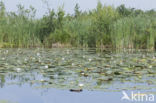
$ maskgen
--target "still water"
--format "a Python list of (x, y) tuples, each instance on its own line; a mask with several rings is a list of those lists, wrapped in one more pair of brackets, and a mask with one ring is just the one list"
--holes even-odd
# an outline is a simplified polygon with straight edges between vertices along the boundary
[[(149, 99), (146, 101), (141, 101), (121, 100), (123, 96), (123, 91), (125, 91), (130, 98), (132, 92), (137, 93), (147, 94), (149, 98), (151, 95), (155, 96), (156, 92), (156, 53), (143, 50), (135, 51), (114, 52), (108, 51), (100, 51), (93, 49), (0, 49), (0, 103), (155, 103), (156, 101), (149, 101)], [(136, 97), (137, 100), (139, 99)]]

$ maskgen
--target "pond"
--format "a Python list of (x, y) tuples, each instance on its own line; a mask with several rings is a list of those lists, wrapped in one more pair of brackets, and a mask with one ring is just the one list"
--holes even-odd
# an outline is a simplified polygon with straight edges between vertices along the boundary
[[(79, 49), (75, 48), (69, 49), (43, 49), (40, 48), (36, 49), (0, 49), (0, 103), (126, 103), (130, 103), (139, 102), (143, 103), (156, 102), (151, 100), (150, 96), (152, 95), (155, 96), (156, 92), (156, 52), (152, 52), (145, 50), (129, 50), (120, 52), (104, 51), (99, 51), (95, 49)], [(136, 94), (147, 94), (148, 98), (144, 98), (144, 101), (134, 100), (120, 100), (126, 92), (130, 97), (133, 92)]]

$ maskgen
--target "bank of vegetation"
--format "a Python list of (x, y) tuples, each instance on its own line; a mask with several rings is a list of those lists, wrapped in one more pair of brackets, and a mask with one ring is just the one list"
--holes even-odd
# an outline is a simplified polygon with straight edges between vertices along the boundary
[(25, 9), (24, 6), (20, 5), (17, 6), (18, 10), (17, 12), (6, 12), (5, 6), (3, 2), (0, 2), (0, 47), (9, 47), (7, 48), (22, 47), (26, 48), (33, 47), (63, 47), (67, 46), (72, 47), (91, 47), (110, 48), (121, 49), (125, 48), (132, 49), (156, 49), (156, 10), (149, 10), (145, 11), (138, 9), (130, 8), (126, 8), (123, 4), (117, 7), (102, 5), (102, 3), (98, 2), (97, 6), (94, 10), (86, 11), (82, 12), (78, 4), (77, 3), (74, 9), (74, 14), (66, 14), (62, 6), (56, 11), (48, 9), (48, 13), (41, 18), (36, 18), (36, 12), (35, 8), (31, 7), (31, 5), (29, 9)]

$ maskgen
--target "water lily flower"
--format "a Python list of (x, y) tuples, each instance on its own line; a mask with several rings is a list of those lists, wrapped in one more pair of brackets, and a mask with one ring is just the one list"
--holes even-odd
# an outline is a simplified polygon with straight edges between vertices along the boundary
[(91, 59), (87, 59), (91, 62), (93, 60)]
[(2, 58), (2, 60), (5, 60), (5, 58)]
[(150, 65), (149, 68), (152, 68), (152, 65)]
[(62, 60), (65, 60), (65, 58), (62, 58)]
[(82, 87), (85, 85), (81, 83), (80, 82), (79, 86)]
[(42, 79), (39, 81), (43, 82), (46, 81)]
[(41, 59), (39, 58), (38, 62), (41, 62)]
[(17, 73), (18, 72), (21, 72), (21, 68), (16, 68)]
[(40, 53), (37, 53), (37, 56), (40, 56)]
[(29, 59), (26, 58), (23, 60), (27, 61)]
[(72, 63), (72, 67), (73, 66), (76, 64)]
[(45, 65), (46, 70), (48, 67), (48, 65)]
[(86, 73), (81, 73), (83, 75)]

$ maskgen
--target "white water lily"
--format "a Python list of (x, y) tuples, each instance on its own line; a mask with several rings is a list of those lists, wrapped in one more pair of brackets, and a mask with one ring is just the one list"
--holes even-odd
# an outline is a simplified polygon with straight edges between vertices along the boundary
[(40, 56), (40, 53), (37, 53), (37, 56)]
[(85, 85), (81, 83), (80, 82), (79, 86), (82, 87)]
[(72, 63), (72, 67), (73, 66), (76, 64)]
[(87, 60), (92, 61), (91, 57), (90, 59)]
[(2, 58), (2, 60), (5, 60), (5, 58)]
[(83, 75), (86, 73), (81, 73)]
[(42, 79), (39, 81), (43, 82), (46, 80)]
[(45, 65), (46, 70), (48, 67), (48, 65)]
[(41, 58), (39, 58), (38, 61), (39, 62), (41, 63)]
[(152, 65), (150, 65), (149, 68), (152, 68)]
[(16, 68), (17, 73), (18, 72), (21, 72), (21, 68)]
[(65, 60), (65, 58), (62, 58), (62, 60)]
[(29, 59), (25, 58), (24, 61), (27, 61)]

